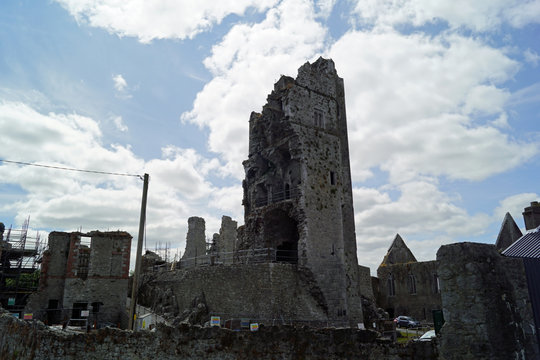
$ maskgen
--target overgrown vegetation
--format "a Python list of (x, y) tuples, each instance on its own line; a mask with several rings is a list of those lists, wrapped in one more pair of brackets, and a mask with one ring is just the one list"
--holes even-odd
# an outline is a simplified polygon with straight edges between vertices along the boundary
[[(37, 270), (31, 273), (26, 273), (20, 274), (18, 287), (27, 288), (33, 288), (38, 286), (39, 279), (40, 275), (40, 272), (41, 271)], [(17, 285), (17, 279), (15, 278), (9, 278), (7, 279), (6, 280), (6, 287), (16, 287)]]

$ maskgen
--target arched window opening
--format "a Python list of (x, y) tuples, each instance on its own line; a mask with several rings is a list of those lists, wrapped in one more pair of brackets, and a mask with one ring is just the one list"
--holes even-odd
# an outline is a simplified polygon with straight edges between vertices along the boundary
[(440, 283), (439, 278), (437, 274), (433, 274), (433, 292), (436, 294), (440, 293)]
[(298, 244), (299, 236), (297, 226), (297, 222), (293, 219), (284, 211), (280, 209), (276, 209), (266, 214), (264, 220), (264, 233), (265, 243), (267, 247), (276, 249), (276, 261), (296, 264), (298, 261)]
[(388, 296), (395, 296), (395, 283), (394, 276), (391, 274), (390, 274), (387, 280), (387, 284)]
[(256, 192), (255, 197), (256, 195), (256, 202), (255, 200), (256, 207), (266, 206), (268, 203), (268, 193), (265, 185), (263, 184), (258, 184), (256, 188)]
[(409, 274), (408, 277), (408, 283), (409, 293), (412, 294), (416, 294), (416, 279), (414, 274)]

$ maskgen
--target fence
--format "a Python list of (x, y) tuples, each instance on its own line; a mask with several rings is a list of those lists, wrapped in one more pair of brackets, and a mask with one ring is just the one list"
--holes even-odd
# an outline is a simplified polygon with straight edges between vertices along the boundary
[(184, 268), (190, 268), (200, 266), (210, 266), (226, 264), (252, 264), (278, 262), (283, 262), (295, 264), (298, 259), (298, 252), (295, 250), (285, 250), (270, 248), (257, 248), (259, 249), (240, 250), (235, 252), (211, 253), (196, 257), (181, 259), (171, 265), (165, 264), (153, 266), (153, 271), (163, 271)]
[(256, 207), (260, 207), (290, 199), (294, 199), (300, 196), (300, 192), (298, 186), (290, 189), (284, 189), (286, 190), (272, 192), (269, 194), (260, 194), (264, 195), (256, 199), (255, 204)]
[(251, 316), (247, 314), (238, 314), (216, 313), (214, 312), (210, 314), (211, 320), (208, 325), (212, 326), (212, 319), (219, 318), (219, 326), (235, 330), (249, 330), (249, 324), (255, 323), (259, 325), (269, 326), (273, 326), (277, 325), (282, 326), (302, 327), (307, 326), (311, 328), (327, 328), (331, 327), (342, 328), (346, 328), (350, 327), (348, 322), (340, 320), (309, 320), (293, 318), (287, 318), (278, 314), (274, 317), (270, 318), (262, 318), (255, 316)]

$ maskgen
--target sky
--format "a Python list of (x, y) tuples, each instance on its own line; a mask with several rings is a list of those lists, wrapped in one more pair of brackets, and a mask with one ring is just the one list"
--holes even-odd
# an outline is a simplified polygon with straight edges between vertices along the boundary
[[(274, 84), (282, 74), (296, 77), (298, 67), (319, 57), (332, 58), (345, 85), (358, 255), (359, 262), (375, 272), (397, 232), (419, 260), (433, 260), (440, 245), (464, 241), (494, 243), (507, 211), (523, 230), (522, 208), (539, 199), (540, 151), (540, 0), (438, 0), (220, 0), (152, 0), (24, 0), (0, 2), (0, 159), (37, 164), (134, 175), (150, 174), (145, 245), (150, 250), (168, 245), (173, 253), (184, 251), (188, 217), (205, 217), (207, 238), (218, 232), (222, 215), (228, 215), (243, 225), (242, 188), (243, 160), (247, 159), (248, 122), (251, 111), (261, 111)], [(127, 231), (132, 234), (135, 253), (143, 183), (138, 177), (78, 172), (0, 162), (0, 221), (17, 229), (30, 216), (30, 228), (45, 237), (49, 231)]]

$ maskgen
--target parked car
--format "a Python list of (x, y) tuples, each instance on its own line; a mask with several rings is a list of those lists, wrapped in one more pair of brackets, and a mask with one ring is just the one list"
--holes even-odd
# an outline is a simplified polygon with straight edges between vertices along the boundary
[(435, 339), (436, 335), (435, 330), (429, 330), (421, 336), (418, 340), (419, 341), (431, 341), (434, 337)]
[(420, 322), (415, 320), (412, 318), (408, 316), (399, 316), (393, 320), (395, 322), (397, 327), (404, 327), (409, 328), (418, 327), (420, 326)]

